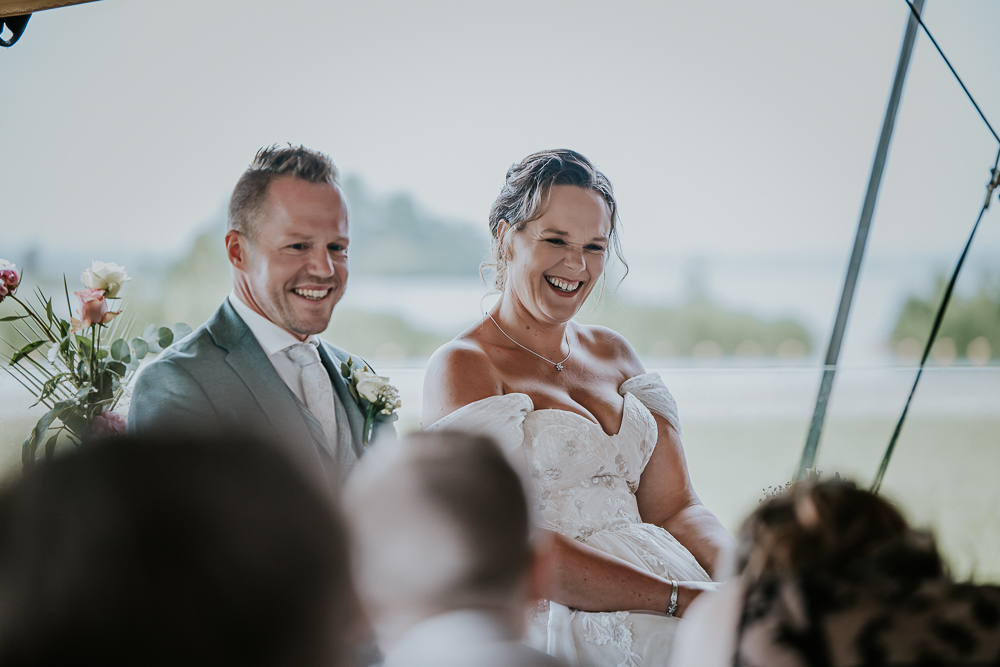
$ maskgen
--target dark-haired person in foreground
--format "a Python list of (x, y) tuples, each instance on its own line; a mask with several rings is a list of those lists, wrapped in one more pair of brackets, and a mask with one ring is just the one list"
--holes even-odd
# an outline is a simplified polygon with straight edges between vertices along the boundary
[(345, 506), (352, 531), (356, 584), (386, 657), (384, 667), (558, 667), (559, 662), (518, 642), (525, 631), (527, 611), (540, 594), (542, 569), (531, 543), (527, 503), (519, 477), (492, 440), (455, 432), (409, 435), (400, 442), (381, 443), (362, 462), (345, 487)]
[[(246, 433), (285, 446), (307, 468), (335, 484), (348, 473), (364, 450), (362, 435), (365, 417), (351, 396), (339, 368), (351, 355), (317, 338), (327, 327), (335, 306), (344, 294), (348, 278), (349, 210), (333, 163), (327, 156), (303, 147), (263, 148), (236, 184), (229, 204), (225, 244), (233, 275), (233, 291), (211, 318), (189, 336), (169, 348), (139, 374), (130, 405), (129, 432), (145, 435), (186, 430), (193, 432)], [(381, 422), (377, 430), (393, 427)]]
[(745, 522), (740, 532), (737, 559), (738, 575), (719, 590), (694, 602), (687, 624), (681, 631), (670, 663), (676, 667), (798, 667), (911, 666), (966, 667), (1000, 664), (1000, 587), (956, 583), (947, 575), (931, 536), (912, 530), (893, 504), (847, 481), (797, 483), (791, 490), (764, 502)]
[(277, 449), (250, 441), (124, 439), (96, 443), (37, 466), (0, 493), (0, 665), (7, 667), (62, 667), (66, 665), (260, 667), (352, 667), (350, 629), (358, 614), (350, 581), (346, 535), (325, 485), (313, 483)]

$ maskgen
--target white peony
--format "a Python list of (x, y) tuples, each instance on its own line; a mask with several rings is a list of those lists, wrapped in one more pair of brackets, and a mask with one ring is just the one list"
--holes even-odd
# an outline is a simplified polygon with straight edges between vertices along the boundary
[(390, 385), (388, 377), (378, 375), (368, 370), (363, 370), (356, 373), (357, 379), (356, 387), (358, 394), (367, 400), (371, 403), (378, 403), (386, 398), (389, 388), (395, 393), (395, 388)]
[(81, 280), (88, 289), (103, 289), (107, 298), (115, 298), (124, 283), (131, 280), (124, 268), (115, 263), (107, 263), (95, 260), (90, 269), (85, 270), (81, 276)]

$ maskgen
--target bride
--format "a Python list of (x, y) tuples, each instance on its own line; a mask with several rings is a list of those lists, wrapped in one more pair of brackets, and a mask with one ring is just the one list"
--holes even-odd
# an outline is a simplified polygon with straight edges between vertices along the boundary
[(610, 329), (576, 324), (572, 319), (600, 279), (611, 247), (617, 252), (617, 207), (610, 182), (586, 157), (568, 149), (533, 153), (508, 171), (505, 186), (489, 212), (496, 286), (502, 297), (484, 319), (435, 352), (425, 374), (423, 422), (430, 429), (453, 429), (489, 433), (528, 471), (536, 522), (552, 535), (549, 605), (535, 620), (541, 648), (571, 664), (635, 666), (665, 661), (679, 618), (699, 592), (714, 587), (710, 575), (732, 543), (727, 531), (696, 496), (687, 471), (675, 401), (657, 374), (647, 374), (629, 344)]

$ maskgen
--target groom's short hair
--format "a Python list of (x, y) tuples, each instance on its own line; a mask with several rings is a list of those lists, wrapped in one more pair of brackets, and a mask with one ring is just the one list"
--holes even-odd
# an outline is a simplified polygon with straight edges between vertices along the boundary
[(276, 176), (290, 176), (311, 182), (338, 185), (338, 171), (331, 159), (326, 154), (303, 147), (289, 144), (285, 149), (274, 145), (260, 149), (252, 162), (237, 182), (230, 199), (227, 216), (227, 231), (236, 231), (251, 240), (255, 238), (259, 225), (259, 215), (271, 182)]
[(532, 558), (528, 504), (520, 478), (493, 440), (461, 432), (442, 432), (410, 434), (398, 443), (386, 443), (382, 452), (377, 449), (364, 458), (348, 483), (346, 498), (349, 522), (354, 523), (359, 571), (359, 592), (377, 608), (381, 604), (444, 609), (461, 607), (480, 599), (512, 594), (526, 575)]

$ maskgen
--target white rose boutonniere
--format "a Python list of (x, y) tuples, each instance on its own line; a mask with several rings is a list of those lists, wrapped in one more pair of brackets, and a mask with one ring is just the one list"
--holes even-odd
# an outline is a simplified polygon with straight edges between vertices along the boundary
[(361, 370), (353, 368), (353, 357), (341, 365), (341, 373), (347, 382), (350, 393), (366, 417), (363, 432), (363, 441), (365, 445), (369, 444), (376, 421), (387, 422), (395, 421), (399, 416), (394, 412), (401, 407), (398, 389), (389, 383), (389, 378), (375, 374), (366, 364)]

